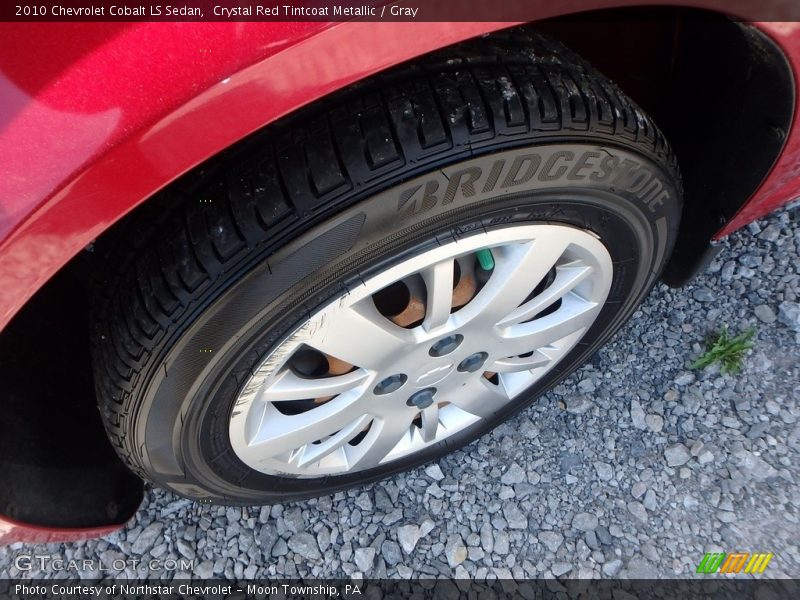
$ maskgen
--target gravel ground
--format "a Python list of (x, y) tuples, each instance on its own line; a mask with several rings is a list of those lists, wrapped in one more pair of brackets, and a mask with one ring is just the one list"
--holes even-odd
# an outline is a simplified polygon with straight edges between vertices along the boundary
[[(0, 572), (15, 577), (14, 557), (23, 552), (54, 554), (62, 558), (95, 558), (111, 564), (114, 559), (188, 558), (196, 561), (192, 573), (163, 571), (163, 578), (314, 576), (421, 577), (442, 575), (460, 577), (691, 577), (705, 551), (774, 552), (765, 576), (800, 578), (800, 367), (797, 360), (800, 333), (800, 207), (767, 218), (732, 236), (713, 265), (690, 287), (675, 291), (660, 285), (621, 332), (586, 365), (514, 421), (437, 463), (366, 488), (297, 504), (259, 508), (223, 508), (200, 505), (154, 489), (126, 529), (98, 540), (72, 544), (40, 546), (15, 545), (0, 550)], [(689, 370), (707, 336), (727, 324), (734, 333), (755, 325), (758, 337), (740, 375), (722, 375), (715, 366), (700, 372)], [(32, 571), (28, 576), (51, 576), (55, 573)]]

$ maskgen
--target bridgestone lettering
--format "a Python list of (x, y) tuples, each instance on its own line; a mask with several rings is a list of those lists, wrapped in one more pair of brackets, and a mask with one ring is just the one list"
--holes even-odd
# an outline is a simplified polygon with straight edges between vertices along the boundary
[(448, 181), (443, 193), (439, 181), (434, 179), (408, 187), (400, 192), (397, 207), (402, 216), (418, 215), (427, 212), (439, 204), (446, 206), (463, 199), (474, 198), (478, 193), (485, 194), (495, 193), (500, 194), (512, 192), (515, 188), (532, 181), (550, 183), (561, 180), (571, 182), (588, 180), (608, 184), (610, 189), (632, 193), (654, 214), (661, 205), (670, 200), (670, 193), (656, 174), (649, 168), (636, 161), (626, 158), (620, 158), (606, 151), (587, 151), (577, 154), (570, 150), (559, 150), (545, 157), (535, 152), (527, 152), (510, 159), (497, 159), (488, 170), (474, 165), (446, 174)]

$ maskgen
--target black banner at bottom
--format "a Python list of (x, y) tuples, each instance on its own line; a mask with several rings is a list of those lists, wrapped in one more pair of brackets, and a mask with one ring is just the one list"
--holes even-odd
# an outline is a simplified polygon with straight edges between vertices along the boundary
[(351, 580), (341, 579), (319, 580), (258, 580), (254, 581), (174, 580), (168, 582), (121, 580), (0, 580), (0, 600), (32, 600), (42, 598), (73, 600), (127, 600), (143, 598), (154, 600), (200, 599), (217, 600), (355, 600), (411, 599), (462, 600), (565, 599), (632, 600), (637, 599), (780, 600), (800, 597), (800, 579), (773, 580), (716, 577), (705, 579), (679, 580), (505, 580), (483, 581), (442, 579), (394, 580)]

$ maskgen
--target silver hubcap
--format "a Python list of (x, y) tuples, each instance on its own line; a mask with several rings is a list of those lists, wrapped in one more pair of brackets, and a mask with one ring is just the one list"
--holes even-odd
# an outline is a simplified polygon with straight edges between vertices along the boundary
[(426, 448), (492, 415), (542, 377), (572, 349), (595, 320), (609, 292), (613, 270), (609, 252), (592, 233), (561, 225), (532, 225), (505, 228), (460, 239), (410, 258), (367, 280), (361, 286), (331, 302), (291, 334), (268, 355), (245, 384), (233, 408), (229, 429), (232, 446), (238, 457), (251, 468), (267, 474), (307, 477), (349, 473), (375, 467)]

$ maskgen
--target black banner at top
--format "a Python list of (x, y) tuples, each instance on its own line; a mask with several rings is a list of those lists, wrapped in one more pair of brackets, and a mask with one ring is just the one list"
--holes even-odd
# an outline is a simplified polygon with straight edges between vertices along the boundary
[[(458, 21), (525, 22), (565, 13), (574, 13), (627, 4), (625, 0), (610, 2), (603, 0), (565, 0), (561, 3), (549, 0), (356, 0), (44, 0), (4, 0), (0, 5), (0, 21), (15, 22), (56, 22), (99, 21), (139, 22), (148, 21), (197, 22), (277, 21), (395, 21), (418, 22)], [(792, 0), (694, 0), (680, 4), (722, 12), (738, 19), (766, 21), (800, 21), (800, 2)], [(637, 4), (663, 5), (667, 3), (643, 0)]]

